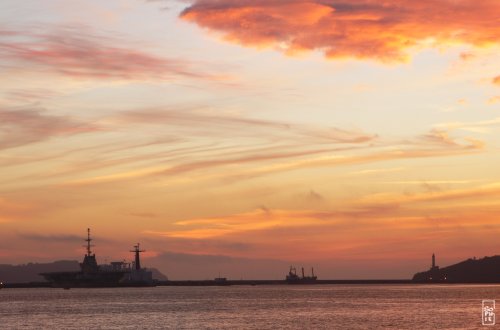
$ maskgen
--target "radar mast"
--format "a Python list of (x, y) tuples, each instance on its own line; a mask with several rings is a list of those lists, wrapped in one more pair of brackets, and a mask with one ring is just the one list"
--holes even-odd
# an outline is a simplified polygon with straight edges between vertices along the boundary
[(136, 270), (140, 270), (141, 269), (140, 260), (140, 253), (143, 252), (147, 252), (144, 250), (140, 250), (140, 245), (138, 242), (137, 245), (134, 246), (134, 250), (129, 251), (135, 253), (135, 268)]
[(83, 240), (87, 242), (87, 245), (83, 246), (87, 248), (87, 255), (90, 256), (92, 255), (91, 247), (95, 246), (91, 244), (92, 239), (90, 237), (90, 228), (87, 228), (87, 239)]

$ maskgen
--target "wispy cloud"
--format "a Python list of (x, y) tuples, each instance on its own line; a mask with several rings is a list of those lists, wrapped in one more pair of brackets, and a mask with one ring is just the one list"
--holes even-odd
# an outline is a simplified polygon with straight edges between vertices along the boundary
[(130, 41), (124, 42), (121, 38), (107, 35), (98, 35), (88, 28), (82, 27), (61, 27), (49, 32), (36, 32), (28, 30), (11, 31), (11, 34), (0, 33), (0, 57), (5, 65), (15, 66), (19, 69), (42, 70), (78, 78), (134, 80), (167, 79), (180, 76), (190, 78), (215, 78), (215, 75), (210, 75), (195, 67), (194, 63), (182, 59), (168, 58), (141, 50), (141, 45)]
[[(5, 136), (0, 146), (4, 148), (24, 145), (53, 138), (89, 132), (93, 132), (93, 141), (101, 134), (118, 134), (122, 139), (118, 142), (94, 145), (85, 143), (61, 152), (52, 152), (36, 157), (17, 156), (13, 155), (3, 159), (1, 163), (8, 165), (30, 162), (51, 162), (71, 154), (74, 160), (70, 163), (64, 162), (56, 169), (23, 177), (23, 181), (52, 180), (67, 185), (84, 185), (136, 180), (156, 180), (161, 177), (180, 178), (190, 175), (196, 175), (198, 179), (222, 181), (228, 183), (271, 174), (312, 168), (372, 163), (400, 159), (438, 157), (473, 154), (482, 150), (484, 142), (469, 138), (460, 138), (449, 132), (457, 127), (443, 126), (437, 127), (422, 135), (394, 141), (358, 130), (348, 130), (340, 128), (252, 118), (247, 116), (217, 113), (206, 109), (165, 109), (159, 108), (130, 110), (103, 117), (91, 125), (70, 117), (50, 115), (40, 109), (0, 110), (0, 130)], [(3, 180), (14, 183), (17, 177)], [(231, 171), (219, 171), (225, 167)]]
[(18, 233), (17, 235), (19, 238), (28, 240), (32, 241), (48, 243), (75, 243), (82, 242), (84, 238), (76, 235), (43, 235), (32, 233)]
[(383, 168), (369, 169), (351, 172), (352, 173), (348, 173), (353, 176), (370, 175), (377, 175), (387, 173), (399, 172), (404, 170), (404, 168), (400, 167), (397, 168)]
[(467, 131), (479, 133), (487, 133), (490, 127), (500, 125), (500, 117), (484, 120), (468, 122), (450, 122), (437, 124), (435, 125), (436, 131), (445, 130), (458, 130), (456, 129)]
[[(366, 196), (358, 201), (360, 205), (375, 205), (394, 204), (398, 205), (405, 204), (427, 202), (435, 202), (454, 201), (470, 199), (494, 198), (500, 194), (500, 183), (492, 183), (479, 186), (456, 189), (447, 189), (449, 190), (436, 189), (430, 192), (426, 188), (424, 192), (416, 194), (406, 194), (404, 195), (392, 193), (381, 193)], [(472, 209), (472, 204), (467, 206)], [(459, 181), (455, 183), (463, 183)]]
[(242, 232), (262, 230), (284, 226), (288, 227), (303, 226), (311, 227), (323, 222), (325, 214), (311, 211), (307, 211), (299, 212), (295, 211), (277, 210), (267, 211), (259, 209), (251, 212), (223, 217), (195, 219), (175, 222), (174, 225), (183, 229), (165, 232), (145, 231), (146, 234), (158, 235), (168, 237), (193, 239), (194, 238), (199, 238), (203, 239), (207, 238), (223, 236)]
[(288, 53), (293, 53), (305, 50), (314, 50), (323, 51), (328, 58), (365, 58), (386, 61), (401, 61), (406, 59), (410, 48), (435, 47), (457, 43), (479, 46), (498, 43), (500, 30), (497, 20), (500, 13), (500, 6), (496, 0), (486, 0), (479, 2), (470, 0), (458, 1), (385, 1), (367, 0), (352, 2), (314, 0), (310, 1), (294, 0), (290, 1), (276, 0), (261, 1), (203, 0), (197, 0), (182, 12), (181, 17), (208, 29), (221, 32), (227, 40), (250, 46), (265, 47), (270, 46)]
[(82, 133), (92, 132), (98, 130), (97, 126), (76, 120), (69, 117), (49, 115), (42, 109), (35, 108), (5, 109), (0, 108), (0, 149), (12, 148), (32, 143), (40, 142), (56, 136), (65, 136)]
[(53, 90), (42, 88), (38, 88), (30, 89), (24, 88), (26, 89), (15, 89), (10, 91), (6, 93), (7, 98), (13, 100), (21, 102), (25, 104), (28, 103), (34, 103), (45, 100), (53, 98), (60, 95), (60, 93)]
[(383, 183), (391, 184), (412, 185), (426, 185), (445, 184), (469, 184), (473, 182), (469, 180), (434, 180), (430, 181), (426, 180), (412, 180), (410, 181), (384, 181)]
[[(62, 244), (69, 243), (68, 246), (79, 246), (78, 243), (80, 242), (84, 242), (85, 237), (72, 234), (56, 234), (48, 235), (32, 232), (17, 232), (17, 238), (29, 241), (46, 244)], [(102, 243), (113, 243), (114, 241), (113, 239), (105, 238), (93, 235), (93, 240)]]
[(213, 111), (209, 111), (188, 109), (179, 110), (173, 109), (143, 109), (139, 111), (132, 111), (124, 112), (118, 115), (113, 119), (121, 123), (139, 123), (153, 125), (166, 125), (185, 126), (189, 128), (196, 128), (203, 133), (220, 131), (225, 134), (229, 131), (239, 132), (239, 135), (247, 134), (256, 135), (259, 129), (262, 129), (275, 132), (282, 135), (287, 134), (295, 136), (299, 135), (305, 138), (312, 138), (315, 142), (334, 143), (360, 143), (373, 141), (377, 136), (353, 130), (347, 130), (334, 127), (309, 127), (305, 125), (276, 121), (257, 119), (235, 115), (227, 114), (221, 114)]
[[(143, 109), (125, 112), (105, 118), (98, 123), (113, 131), (115, 126), (120, 129), (133, 125), (136, 130), (141, 127), (149, 133), (151, 127), (159, 127), (154, 132), (165, 132), (168, 136), (177, 135), (181, 139), (166, 139), (167, 142), (156, 145), (144, 142), (145, 153), (136, 148), (137, 155), (113, 157), (114, 152), (108, 150), (105, 158), (114, 158), (105, 161), (80, 164), (76, 167), (79, 171), (90, 170), (94, 168), (148, 163), (150, 165), (131, 168), (110, 174), (75, 179), (67, 183), (76, 184), (89, 184), (119, 180), (129, 180), (143, 177), (166, 176), (171, 177), (191, 173), (206, 174), (207, 178), (218, 178), (228, 182), (276, 173), (309, 168), (368, 163), (407, 158), (442, 157), (475, 153), (483, 149), (483, 142), (469, 138), (461, 139), (450, 134), (446, 127), (439, 127), (419, 136), (398, 141), (390, 141), (376, 135), (356, 130), (351, 131), (333, 127), (312, 126), (276, 121), (256, 119), (243, 116), (215, 113), (204, 110)], [(216, 175), (216, 169), (232, 167), (230, 172), (220, 172)]]

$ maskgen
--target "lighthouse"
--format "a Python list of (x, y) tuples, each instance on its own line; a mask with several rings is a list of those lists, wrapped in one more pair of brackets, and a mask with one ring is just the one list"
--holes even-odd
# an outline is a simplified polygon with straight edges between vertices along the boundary
[(432, 255), (432, 262), (430, 270), (433, 271), (437, 271), (439, 270), (439, 266), (436, 266), (436, 258), (434, 252)]

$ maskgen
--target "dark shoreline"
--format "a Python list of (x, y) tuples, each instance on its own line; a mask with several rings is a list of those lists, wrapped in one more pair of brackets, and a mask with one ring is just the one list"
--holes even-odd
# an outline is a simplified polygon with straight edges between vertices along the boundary
[[(268, 285), (306, 285), (349, 284), (370, 285), (393, 284), (413, 284), (417, 285), (422, 284), (500, 284), (499, 282), (452, 282), (448, 281), (436, 282), (418, 282), (406, 279), (392, 279), (372, 280), (369, 279), (365, 280), (318, 280), (312, 283), (302, 283), (290, 284), (283, 280), (228, 280), (224, 282), (217, 282), (213, 280), (184, 280), (162, 281), (158, 281), (153, 285), (121, 285), (116, 287), (140, 287), (163, 286), (220, 286), (243, 285), (247, 286)], [(28, 283), (4, 283), (2, 288), (6, 289), (11, 288), (52, 288), (51, 284), (47, 282), (32, 282)]]
[(166, 281), (162, 281), (156, 285), (161, 286), (213, 286), (236, 285), (307, 285), (342, 284), (406, 284), (415, 283), (410, 280), (397, 279), (395, 280), (317, 280), (313, 282), (301, 283), (288, 283), (284, 280), (228, 280), (222, 283), (211, 280), (186, 280)]

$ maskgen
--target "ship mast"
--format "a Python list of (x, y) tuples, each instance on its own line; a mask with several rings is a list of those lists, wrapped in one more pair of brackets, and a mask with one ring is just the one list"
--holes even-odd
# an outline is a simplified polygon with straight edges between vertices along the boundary
[(137, 245), (134, 246), (134, 250), (129, 251), (135, 253), (135, 268), (136, 270), (140, 270), (141, 269), (140, 262), (140, 254), (141, 252), (145, 252), (145, 250), (140, 250), (140, 245), (138, 242)]
[(92, 238), (91, 240), (90, 235), (90, 228), (87, 228), (87, 239), (83, 240), (87, 242), (87, 245), (85, 246), (83, 246), (87, 248), (87, 255), (90, 256), (91, 256), (92, 252), (91, 251), (91, 247), (95, 245), (91, 245)]

